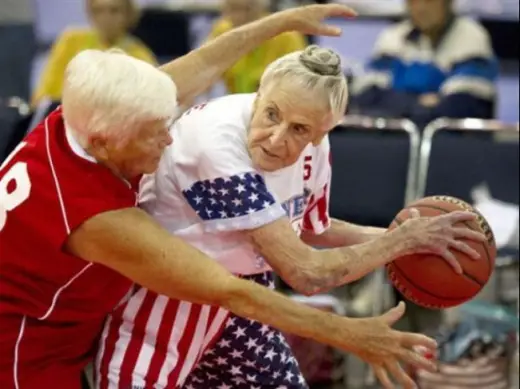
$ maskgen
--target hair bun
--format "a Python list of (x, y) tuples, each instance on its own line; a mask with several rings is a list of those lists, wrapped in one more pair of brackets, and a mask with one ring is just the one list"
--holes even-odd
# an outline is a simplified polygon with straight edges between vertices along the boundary
[(308, 69), (317, 74), (325, 76), (338, 76), (342, 73), (341, 60), (338, 54), (332, 50), (320, 47), (316, 45), (310, 45), (300, 55), (300, 60)]

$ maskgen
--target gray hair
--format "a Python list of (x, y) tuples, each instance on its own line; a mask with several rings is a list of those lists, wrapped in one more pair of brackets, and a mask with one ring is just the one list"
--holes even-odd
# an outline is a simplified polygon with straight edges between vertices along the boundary
[(155, 120), (172, 120), (176, 112), (177, 104), (177, 91), (174, 82), (167, 74), (147, 63), (129, 56), (119, 50), (100, 51), (96, 50), (85, 50), (74, 57), (67, 66), (62, 101), (63, 112), (65, 120), (82, 146), (87, 147), (90, 137), (97, 134), (122, 144), (133, 138), (144, 123)]
[(342, 71), (341, 60), (339, 55), (333, 50), (322, 48), (316, 45), (311, 45), (304, 50), (291, 53), (284, 56), (271, 63), (264, 72), (260, 81), (259, 93), (260, 92), (278, 84), (283, 80), (313, 92), (318, 96), (322, 96), (327, 100), (335, 121), (338, 122), (344, 116), (348, 99), (348, 92), (347, 81)]

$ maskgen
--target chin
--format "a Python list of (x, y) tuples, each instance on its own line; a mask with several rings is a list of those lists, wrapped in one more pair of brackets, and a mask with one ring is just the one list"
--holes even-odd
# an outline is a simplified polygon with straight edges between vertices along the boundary
[(255, 164), (262, 170), (266, 172), (273, 172), (281, 169), (285, 166), (279, 161), (275, 162), (262, 160)]
[(158, 164), (156, 165), (154, 165), (147, 169), (146, 170), (145, 174), (151, 174), (155, 173), (158, 169)]
[(152, 174), (156, 172), (158, 168), (159, 164), (157, 163), (154, 163), (147, 165), (142, 169), (142, 173), (140, 174)]

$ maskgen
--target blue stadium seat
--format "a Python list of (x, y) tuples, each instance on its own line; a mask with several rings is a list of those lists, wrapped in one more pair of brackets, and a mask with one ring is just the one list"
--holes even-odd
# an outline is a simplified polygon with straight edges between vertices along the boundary
[(476, 119), (455, 120), (439, 119), (430, 124), (425, 130), (421, 146), (417, 198), (432, 195), (448, 195), (458, 197), (470, 203), (474, 202), (471, 195), (472, 190), (483, 183), (487, 186), (493, 198), (515, 204), (519, 204), (519, 125), (507, 125), (496, 122)]
[(387, 227), (406, 202), (412, 200), (414, 196), (416, 167), (419, 142), (419, 132), (411, 122), (404, 120), (390, 120), (351, 116), (347, 116), (344, 123), (332, 132), (330, 136), (332, 156), (331, 215), (340, 219), (360, 224)]

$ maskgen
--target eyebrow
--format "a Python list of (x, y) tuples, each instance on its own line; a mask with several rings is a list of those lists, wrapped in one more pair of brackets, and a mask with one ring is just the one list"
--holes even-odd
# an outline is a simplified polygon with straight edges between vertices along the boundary
[(269, 108), (273, 108), (277, 110), (278, 111), (280, 111), (279, 107), (277, 105), (274, 101), (269, 101), (268, 106)]
[[(305, 129), (310, 129), (312, 126), (312, 124), (299, 122), (291, 122), (291, 124), (296, 125), (297, 125), (307, 128)], [(281, 111), (277, 104), (273, 101), (269, 101), (268, 106), (270, 108), (274, 108), (279, 114)]]

